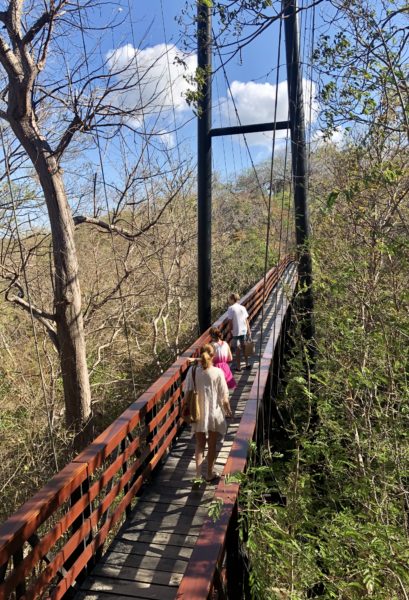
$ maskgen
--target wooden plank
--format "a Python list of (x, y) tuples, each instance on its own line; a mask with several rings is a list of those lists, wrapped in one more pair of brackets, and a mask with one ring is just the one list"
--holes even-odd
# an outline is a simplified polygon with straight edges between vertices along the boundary
[(182, 577), (182, 573), (175, 573), (167, 571), (163, 571), (159, 568), (155, 569), (138, 568), (123, 566), (117, 566), (109, 564), (105, 564), (101, 565), (97, 565), (93, 571), (93, 577), (95, 578), (104, 577), (137, 582), (162, 585), (167, 586), (179, 586)]
[(108, 592), (114, 596), (117, 600), (125, 597), (154, 600), (173, 600), (176, 596), (177, 588), (158, 585), (151, 585), (147, 583), (137, 582), (123, 581), (119, 579), (101, 578), (95, 578), (91, 577), (84, 582), (83, 588), (95, 592)]
[(195, 460), (193, 456), (182, 458), (176, 457), (170, 454), (166, 460), (166, 463), (162, 466), (161, 471), (161, 475), (168, 470), (184, 468), (186, 470), (192, 470), (195, 466)]
[(194, 507), (209, 501), (213, 498), (214, 491), (211, 489), (205, 489), (203, 486), (203, 490), (196, 490), (182, 491), (179, 494), (175, 495), (172, 491), (178, 492), (175, 490), (170, 491), (165, 489), (161, 492), (157, 492), (152, 490), (142, 497), (148, 502), (170, 502), (174, 505), (188, 505)]
[(145, 513), (135, 514), (131, 521), (127, 521), (128, 524), (127, 531), (135, 531), (144, 526), (151, 531), (162, 530), (164, 526), (167, 528), (171, 526), (176, 529), (178, 533), (183, 531), (179, 527), (184, 527), (189, 523), (193, 527), (199, 524), (207, 513), (205, 508), (200, 505), (196, 507), (187, 507), (186, 512), (182, 506), (173, 507), (172, 512), (159, 512), (155, 510)]
[[(172, 489), (184, 491), (192, 490), (196, 485), (194, 482), (194, 476), (186, 479), (182, 479), (178, 481), (170, 475), (165, 474), (162, 480), (153, 480), (151, 483), (151, 489), (156, 492), (160, 491), (165, 485), (168, 490)], [(197, 487), (201, 488), (206, 487), (210, 489), (215, 486), (213, 484), (204, 481)]]
[(157, 515), (166, 515), (177, 514), (183, 516), (193, 516), (202, 514), (206, 514), (207, 507), (201, 503), (195, 506), (185, 506), (178, 504), (171, 503), (171, 499), (169, 502), (163, 502), (161, 499), (154, 503), (143, 501), (139, 502), (135, 508), (129, 522), (132, 522), (142, 516), (146, 517), (154, 513)]
[(185, 426), (185, 428), (175, 441), (172, 447), (172, 451), (184, 448), (186, 448), (188, 444), (187, 441), (186, 434), (187, 436), (187, 429)]
[[(183, 481), (178, 481), (170, 474), (164, 474), (162, 478), (156, 477), (149, 480), (149, 485), (150, 489), (157, 491), (162, 489), (165, 493), (166, 490), (164, 488), (166, 487), (168, 491), (173, 488), (173, 489), (183, 491), (188, 491), (193, 489), (194, 487), (193, 477), (188, 478)], [(202, 484), (203, 486), (206, 484)]]
[(161, 473), (168, 471), (172, 471), (176, 469), (181, 470), (192, 472), (192, 470), (195, 471), (195, 460), (192, 456), (184, 458), (176, 458), (171, 455), (166, 460), (166, 464), (161, 468)]
[(125, 555), (130, 555), (134, 554), (140, 556), (171, 559), (186, 560), (190, 558), (192, 551), (192, 547), (169, 546), (165, 544), (144, 542), (135, 543), (130, 541), (119, 539), (115, 539), (110, 547), (110, 551), (121, 553)]
[(194, 459), (194, 441), (193, 437), (188, 441), (190, 442), (188, 448), (184, 449), (183, 451), (173, 450), (170, 451), (167, 457), (167, 461), (190, 460)]
[(182, 457), (192, 456), (192, 451), (194, 451), (194, 445), (193, 438), (189, 432), (189, 434), (188, 442), (184, 447), (180, 447), (172, 448), (169, 453), (169, 456)]
[[(159, 481), (164, 482), (174, 482), (176, 487), (178, 487), (177, 483), (181, 483), (181, 488), (192, 486), (194, 481), (196, 477), (196, 471), (195, 467), (193, 467), (186, 469), (174, 467), (175, 468), (165, 468), (161, 470), (160, 478), (155, 478), (151, 480), (151, 483), (154, 484)], [(168, 486), (168, 483), (165, 484)]]
[(185, 468), (182, 466), (178, 467), (174, 467), (164, 468), (161, 474), (161, 481), (167, 481), (172, 478), (178, 482), (189, 482), (193, 483), (196, 478), (196, 468), (194, 464), (189, 467)]
[(181, 459), (192, 458), (194, 455), (194, 442), (193, 438), (189, 436), (189, 443), (187, 447), (182, 449), (173, 449), (169, 452), (168, 457), (169, 458), (173, 457), (176, 458)]
[(161, 481), (157, 478), (149, 480), (149, 491), (153, 493), (161, 493), (165, 496), (174, 495), (188, 494), (190, 493), (194, 494), (203, 493), (209, 486), (204, 482), (199, 485), (195, 484), (191, 481), (177, 482), (172, 478), (164, 479)]
[(147, 518), (142, 517), (141, 519), (133, 521), (127, 528), (126, 535), (135, 533), (140, 531), (147, 532), (163, 532), (172, 533), (176, 531), (178, 535), (186, 535), (188, 534), (197, 535), (199, 532), (204, 519), (204, 515), (196, 516), (190, 516), (188, 515), (182, 516), (178, 514), (166, 516), (158, 515), (154, 513)]
[(84, 592), (80, 592), (75, 595), (75, 600), (118, 600), (120, 597), (116, 594), (105, 593), (104, 591), (86, 591)]
[(126, 552), (125, 555), (120, 552), (109, 551), (101, 562), (100, 564), (103, 565), (107, 564), (117, 566), (129, 567), (134, 569), (141, 568), (153, 570), (166, 571), (183, 574), (186, 568), (188, 559), (162, 557), (133, 554)]
[(170, 545), (181, 547), (188, 547), (193, 548), (197, 539), (198, 535), (185, 535), (176, 533), (140, 531), (132, 532), (127, 531), (123, 533), (119, 539), (134, 542), (142, 542), (159, 544)]

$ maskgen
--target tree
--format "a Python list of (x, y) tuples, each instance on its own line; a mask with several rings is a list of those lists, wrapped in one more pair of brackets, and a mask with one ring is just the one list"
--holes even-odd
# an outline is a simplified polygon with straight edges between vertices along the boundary
[(385, 136), (393, 135), (395, 140), (402, 135), (407, 144), (409, 137), (409, 126), (408, 105), (409, 99), (407, 41), (407, 4), (402, 0), (394, 0), (389, 3), (351, 0), (345, 1), (334, 0), (332, 3), (336, 11), (332, 27), (334, 33), (321, 35), (314, 54), (315, 66), (322, 76), (320, 97), (323, 107), (322, 119), (329, 133), (338, 127), (345, 127), (363, 133), (372, 126), (384, 132)]
[[(408, 547), (408, 441), (407, 388), (408, 366), (408, 305), (407, 278), (409, 255), (408, 214), (407, 33), (403, 26), (405, 2), (332, 2), (338, 12), (330, 15), (334, 35), (322, 37), (315, 55), (322, 69), (321, 100), (328, 138), (338, 126), (344, 133), (342, 145), (320, 143), (311, 158), (310, 196), (312, 212), (318, 359), (311, 383), (305, 379), (301, 345), (293, 345), (289, 367), (277, 403), (283, 423), (284, 444), (274, 429), (273, 447), (266, 465), (248, 475), (242, 497), (254, 596), (258, 598), (339, 598), (357, 600), (366, 596), (380, 599), (408, 598), (409, 572), (404, 558)], [(309, 431), (311, 402), (317, 403), (320, 421), (314, 432)], [(271, 496), (271, 471), (280, 501)]]
[[(19, 285), (18, 277), (11, 275), (12, 286), (19, 291), (13, 294), (8, 290), (8, 298), (40, 320), (54, 339), (60, 358), (65, 401), (67, 426), (77, 434), (78, 446), (81, 445), (81, 433), (91, 418), (91, 396), (86, 352), (78, 260), (74, 237), (74, 222), (67, 194), (63, 171), (63, 159), (79, 134), (88, 135), (87, 140), (98, 144), (100, 137), (108, 137), (123, 127), (132, 130), (148, 107), (142, 100), (131, 105), (123, 100), (127, 92), (142, 84), (137, 67), (137, 58), (132, 54), (125, 66), (118, 67), (107, 57), (99, 58), (95, 46), (87, 50), (86, 43), (87, 24), (98, 4), (91, 0), (78, 4), (62, 0), (47, 0), (40, 8), (33, 3), (22, 0), (8, 0), (6, 10), (0, 12), (0, 20), (5, 27), (0, 39), (0, 61), (3, 71), (0, 116), (7, 124), (7, 128), (1, 127), (7, 172), (11, 170), (11, 160), (6, 151), (4, 141), (12, 132), (31, 162), (39, 181), (47, 209), (51, 233), (53, 262), (53, 309), (46, 311), (32, 305), (24, 296), (24, 286)], [(97, 217), (77, 216), (76, 224), (87, 222), (131, 240), (145, 231), (158, 219), (175, 196), (175, 191), (152, 222), (148, 219), (138, 234), (116, 224), (117, 211), (112, 222), (105, 222)], [(134, 181), (136, 169), (131, 169), (130, 182)], [(77, 46), (77, 53), (71, 53), (72, 45)], [(126, 196), (126, 185), (120, 206)], [(115, 20), (107, 25), (115, 27)], [(49, 65), (51, 55), (54, 64)], [(155, 101), (153, 96), (147, 103)], [(150, 143), (147, 135), (145, 144)]]

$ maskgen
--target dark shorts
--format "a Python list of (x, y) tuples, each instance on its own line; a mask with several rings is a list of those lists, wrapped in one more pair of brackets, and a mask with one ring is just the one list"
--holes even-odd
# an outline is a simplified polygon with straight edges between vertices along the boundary
[(241, 335), (237, 336), (233, 336), (231, 342), (231, 349), (234, 350), (239, 349), (237, 348), (242, 348), (246, 337), (246, 335)]

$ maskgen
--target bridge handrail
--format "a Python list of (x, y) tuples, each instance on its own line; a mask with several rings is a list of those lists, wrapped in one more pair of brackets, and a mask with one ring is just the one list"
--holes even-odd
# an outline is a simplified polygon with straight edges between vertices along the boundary
[[(162, 458), (183, 425), (180, 417), (182, 400), (181, 384), (189, 365), (188, 359), (197, 354), (200, 347), (211, 339), (207, 330), (160, 377), (81, 453), (67, 465), (6, 521), (0, 527), (0, 600), (6, 599), (14, 592), (15, 598), (34, 599), (52, 587), (49, 598), (60, 599), (86, 568), (91, 567), (112, 528), (131, 507), (131, 503), (147, 478)], [(241, 299), (252, 321), (261, 309), (263, 298), (268, 296), (292, 258), (288, 256), (267, 273), (265, 292), (263, 278)], [(227, 327), (227, 312), (214, 323), (225, 331)]]
[[(237, 529), (237, 521), (233, 518), (237, 511), (237, 505), (239, 490), (239, 483), (221, 478), (213, 497), (220, 503), (221, 509), (220, 514), (215, 522), (211, 516), (207, 516), (202, 526), (187, 567), (177, 592), (176, 600), (203, 600), (210, 597), (214, 587), (224, 588), (222, 572), (223, 561), (225, 557), (228, 534), (232, 526)], [(283, 298), (282, 305), (278, 311), (275, 321), (260, 361), (258, 373), (254, 381), (237, 431), (223, 471), (223, 476), (244, 472), (246, 468), (248, 459), (249, 442), (254, 438), (256, 425), (256, 418), (260, 403), (266, 390), (272, 361), (283, 323), (290, 302), (289, 298)], [(292, 273), (288, 291), (293, 292), (295, 288), (297, 277), (295, 272)], [(238, 542), (237, 531), (232, 534)], [(221, 589), (222, 593), (221, 597), (225, 597), (225, 591)], [(236, 571), (234, 578), (239, 576)]]

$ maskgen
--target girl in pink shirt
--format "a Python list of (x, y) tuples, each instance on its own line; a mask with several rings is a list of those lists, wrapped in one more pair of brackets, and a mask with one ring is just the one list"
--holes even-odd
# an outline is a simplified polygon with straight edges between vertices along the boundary
[(237, 385), (228, 363), (232, 361), (232, 354), (229, 345), (222, 339), (222, 335), (219, 329), (215, 327), (211, 327), (210, 333), (215, 354), (214, 353), (213, 364), (223, 371), (228, 388), (233, 390)]

